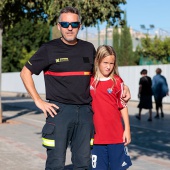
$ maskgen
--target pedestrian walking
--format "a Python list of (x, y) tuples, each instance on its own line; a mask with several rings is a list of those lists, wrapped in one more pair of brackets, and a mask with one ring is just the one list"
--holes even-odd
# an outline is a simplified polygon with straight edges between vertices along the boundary
[(139, 114), (135, 117), (139, 120), (141, 120), (141, 115), (142, 109), (148, 109), (149, 111), (149, 116), (148, 121), (152, 121), (152, 81), (150, 77), (148, 76), (147, 75), (147, 71), (148, 70), (144, 69), (140, 72), (142, 77), (140, 78), (139, 85), (139, 89), (138, 94), (139, 102), (138, 106), (139, 110)]
[[(121, 100), (121, 96), (123, 91), (123, 82), (118, 73), (117, 60), (116, 54), (114, 50), (111, 46), (103, 45), (98, 47), (95, 60), (94, 73), (93, 77), (91, 79), (90, 87), (90, 91), (92, 98), (92, 108), (94, 112), (93, 120), (95, 129), (94, 142), (92, 153), (92, 170), (108, 170), (110, 167), (110, 170), (114, 170), (118, 169), (123, 170), (127, 168), (132, 165), (127, 149), (126, 145), (128, 145), (131, 141), (130, 127), (128, 111), (127, 106), (125, 102)], [(124, 126), (123, 128), (122, 120), (123, 119)]]
[(163, 108), (162, 102), (163, 98), (167, 95), (169, 95), (168, 91), (169, 93), (168, 85), (166, 79), (162, 74), (161, 76), (162, 70), (159, 68), (157, 68), (156, 71), (156, 75), (153, 77), (152, 82), (152, 88), (155, 101), (156, 107), (156, 114), (155, 118), (159, 118), (159, 110), (161, 111), (161, 115), (162, 119), (164, 117)]
[[(93, 69), (94, 57), (96, 52), (92, 43), (78, 39), (77, 36), (79, 30), (81, 26), (81, 17), (79, 11), (73, 7), (66, 7), (60, 11), (60, 13), (57, 26), (60, 31), (62, 36), (59, 38), (48, 42), (42, 45), (39, 49), (30, 59), (23, 68), (21, 72), (21, 77), (28, 92), (34, 101), (37, 107), (43, 111), (46, 117), (46, 123), (43, 128), (42, 131), (43, 146), (47, 148), (46, 170), (64, 170), (66, 151), (69, 143), (71, 147), (73, 168), (75, 170), (84, 170), (88, 169), (90, 162), (90, 153), (91, 155), (90, 141), (93, 136), (93, 113), (91, 107), (90, 84), (90, 77)], [(31, 74), (39, 75), (42, 70), (44, 74), (46, 93), (46, 101), (42, 100), (37, 91)], [(124, 86), (124, 92), (123, 96), (125, 101), (130, 99), (130, 93), (128, 87)]]

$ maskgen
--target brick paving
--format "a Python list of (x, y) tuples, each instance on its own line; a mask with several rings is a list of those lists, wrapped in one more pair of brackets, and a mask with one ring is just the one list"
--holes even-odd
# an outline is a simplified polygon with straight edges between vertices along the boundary
[[(44, 116), (41, 111), (37, 109), (35, 105), (31, 99), (13, 96), (2, 96), (3, 115), (4, 123), (0, 125), (0, 170), (43, 170), (45, 165), (46, 153), (45, 149), (41, 145), (41, 129), (44, 124), (45, 120)], [(128, 170), (170, 170), (170, 110), (166, 109), (164, 118), (157, 119), (153, 119), (152, 123), (147, 121), (148, 115), (147, 110), (142, 110), (142, 120), (140, 121), (136, 119), (134, 115), (137, 114), (138, 110), (134, 104), (132, 105), (129, 104), (129, 111), (131, 127), (132, 137), (132, 141), (129, 147), (129, 153), (130, 153), (133, 165)], [(68, 148), (67, 153), (65, 170), (72, 170), (71, 159), (71, 154)], [(155, 111), (153, 109), (153, 115), (155, 115)]]

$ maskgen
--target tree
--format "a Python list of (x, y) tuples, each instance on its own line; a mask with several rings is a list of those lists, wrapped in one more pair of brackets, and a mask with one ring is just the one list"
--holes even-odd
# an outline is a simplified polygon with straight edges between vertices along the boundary
[[(80, 9), (82, 17), (82, 24), (87, 27), (88, 26), (92, 26), (96, 25), (99, 20), (101, 23), (105, 21), (110, 25), (117, 23), (117, 21), (121, 21), (121, 14), (123, 11), (121, 10), (119, 5), (121, 4), (125, 4), (127, 2), (124, 0), (67, 0), (63, 1), (55, 1), (54, 4), (54, 12), (58, 18), (60, 9), (64, 7), (69, 5), (77, 7), (79, 9)], [(57, 10), (57, 14), (56, 12)]]
[[(126, 14), (125, 12), (124, 18), (125, 24), (118, 28), (115, 27), (113, 31), (113, 46), (115, 49), (118, 55), (118, 64), (122, 66), (133, 65), (135, 63), (134, 60), (133, 56), (134, 56), (132, 49), (133, 49), (132, 40), (129, 28), (127, 25)], [(118, 31), (119, 30), (121, 31)]]
[(43, 1), (41, 0), (36, 0), (36, 3), (30, 0), (1, 0), (0, 3), (0, 18), (1, 16), (0, 23), (1, 21), (3, 23), (3, 27), (4, 33), (11, 28), (17, 23), (21, 21), (24, 17), (25, 18), (29, 20), (33, 19), (35, 21), (33, 22), (38, 22), (40, 20), (46, 22), (47, 22), (47, 17), (45, 14), (43, 7), (43, 3), (39, 1)]
[(48, 22), (50, 26), (56, 23), (56, 19), (58, 18), (60, 10), (64, 7), (67, 6), (72, 6), (76, 7), (81, 10), (82, 20), (82, 24), (87, 27), (88, 26), (92, 26), (96, 25), (99, 20), (102, 24), (102, 22), (107, 21), (108, 24), (112, 25), (117, 23), (122, 23), (121, 17), (121, 13), (123, 13), (123, 12), (120, 7), (120, 4), (125, 4), (127, 0), (1, 0), (0, 3), (0, 14), (1, 20), (0, 22), (4, 22), (3, 23), (4, 30), (8, 30), (10, 28), (18, 22), (22, 20), (22, 18), (25, 18), (29, 20), (33, 19), (35, 23), (36, 22), (40, 20), (44, 22)]
[(2, 59), (2, 33), (3, 29), (2, 31), (2, 26), (0, 23), (0, 125), (2, 122), (2, 109), (1, 96), (1, 81), (2, 83), (1, 78), (1, 74), (2, 76), (1, 72), (2, 74), (2, 66), (1, 68), (2, 62), (1, 63)]
[(158, 63), (162, 62), (160, 63), (166, 64), (170, 62), (169, 60), (170, 52), (170, 38), (168, 38), (168, 37), (163, 40), (159, 38), (156, 36), (152, 39), (148, 36), (146, 36), (146, 38), (141, 39), (141, 46), (138, 46), (136, 50), (137, 52), (145, 58), (147, 58), (151, 60), (154, 64)]
[[(41, 33), (43, 29), (36, 32), (37, 28), (34, 28), (34, 26), (41, 23), (45, 23), (45, 27), (49, 27), (51, 25), (55, 23), (61, 9), (62, 8), (69, 5), (74, 6), (81, 9), (82, 17), (82, 23), (86, 26), (90, 26), (95, 25), (98, 21), (102, 21), (100, 22), (107, 21), (109, 26), (109, 24), (118, 24), (119, 20), (121, 24), (121, 15), (122, 11), (119, 6), (122, 2), (124, 4), (127, 2), (124, 0), (105, 0), (107, 1), (99, 0), (94, 1), (86, 0), (70, 0), (60, 1), (50, 0), (52, 1), (46, 0), (2, 0), (0, 3), (0, 10), (1, 22), (3, 22), (4, 34), (3, 39), (4, 44), (3, 47), (3, 71), (6, 72), (17, 71), (21, 69), (24, 60), (21, 56), (30, 56), (25, 54), (26, 53), (30, 54), (40, 46), (42, 40), (39, 40), (38, 36), (43, 39), (44, 34)], [(49, 35), (48, 32), (45, 32), (46, 36)], [(36, 36), (36, 39), (32, 38)], [(23, 60), (19, 62), (21, 58)], [(107, 8), (110, 7), (110, 10)], [(23, 25), (26, 24), (26, 26)]]
[(116, 52), (117, 56), (117, 61), (119, 66), (120, 60), (120, 33), (119, 32), (120, 28), (116, 27), (113, 27), (113, 47)]
[(3, 39), (3, 53), (2, 68), (3, 72), (9, 72), (20, 71), (24, 64), (24, 60), (26, 64), (26, 61), (29, 59), (27, 58), (32, 56), (30, 55), (37, 50), (41, 44), (49, 40), (49, 28), (47, 23), (45, 24), (41, 22), (39, 22), (36, 24), (33, 22), (26, 19), (22, 19), (22, 21), (18, 23), (12, 28), (7, 32), (4, 34)]
[(126, 12), (124, 16), (125, 23), (122, 27), (121, 32), (120, 47), (120, 65), (127, 66), (127, 65), (131, 65), (133, 61), (132, 62), (133, 57), (133, 53), (132, 48), (133, 50), (132, 40), (129, 28), (127, 25)]

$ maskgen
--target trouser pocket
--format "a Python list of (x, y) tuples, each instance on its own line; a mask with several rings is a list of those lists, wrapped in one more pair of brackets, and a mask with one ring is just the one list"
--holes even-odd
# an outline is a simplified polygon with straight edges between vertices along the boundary
[(42, 145), (46, 148), (52, 149), (55, 148), (55, 134), (54, 136), (55, 130), (55, 125), (54, 123), (46, 122), (46, 123), (43, 128), (42, 131)]

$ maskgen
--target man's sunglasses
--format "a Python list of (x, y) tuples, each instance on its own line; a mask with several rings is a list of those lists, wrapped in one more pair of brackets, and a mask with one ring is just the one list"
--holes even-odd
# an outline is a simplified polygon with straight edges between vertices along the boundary
[(69, 27), (70, 24), (72, 27), (73, 28), (78, 28), (80, 24), (80, 22), (60, 22), (58, 23), (62, 26), (60, 27), (67, 28)]

